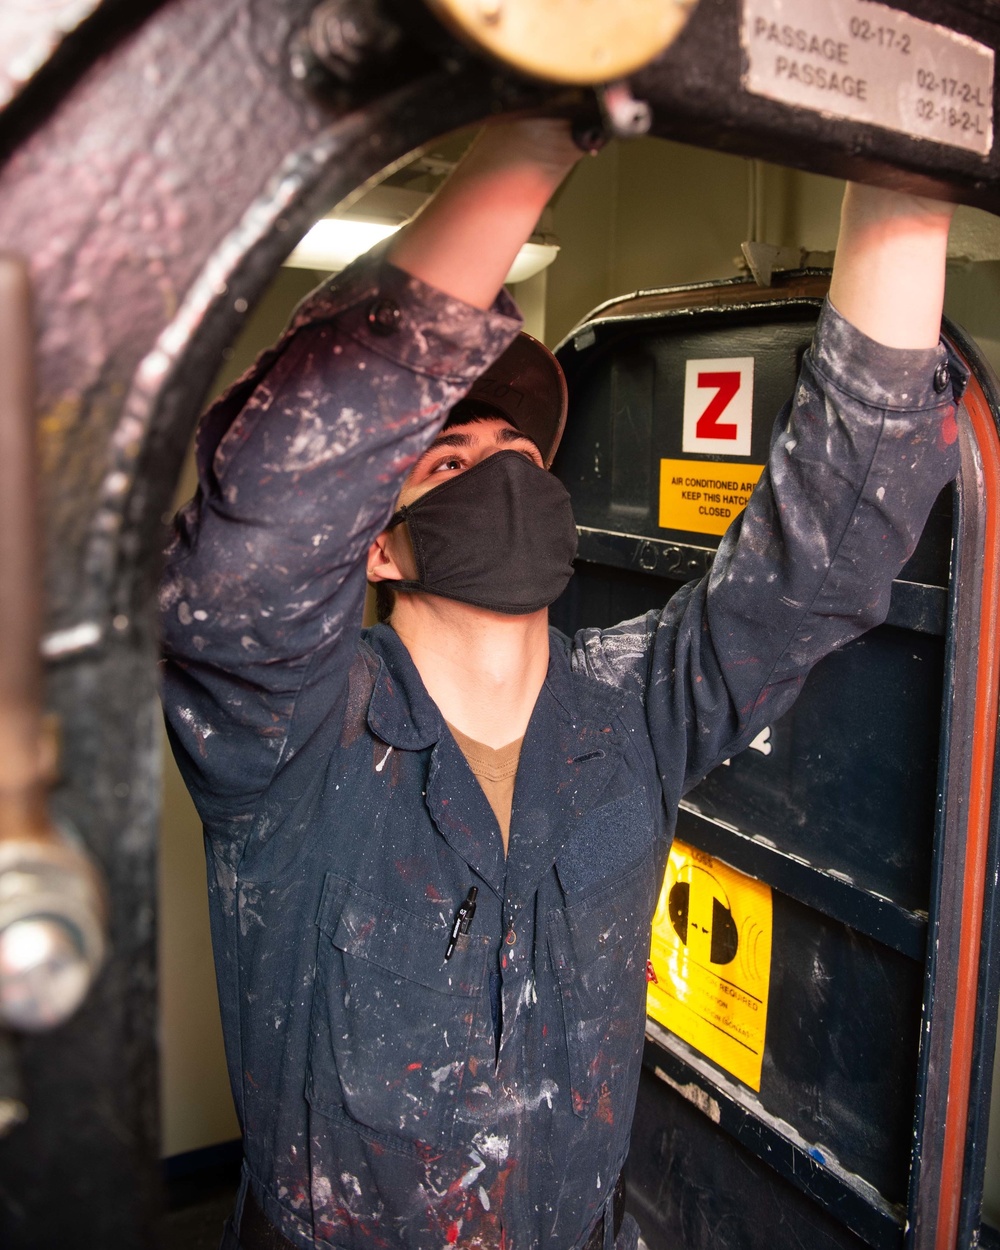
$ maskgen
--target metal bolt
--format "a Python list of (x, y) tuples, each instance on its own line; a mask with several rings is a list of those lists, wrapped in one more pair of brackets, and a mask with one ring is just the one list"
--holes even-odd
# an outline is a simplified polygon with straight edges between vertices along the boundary
[(0, 840), (0, 1027), (36, 1032), (59, 1025), (77, 1010), (103, 961), (105, 952), (106, 898), (96, 870), (81, 846), (61, 832), (45, 843), (24, 839)]
[(79, 1007), (91, 983), (93, 970), (83, 950), (79, 935), (61, 920), (48, 916), (37, 916), (15, 922), (0, 932), (0, 1015), (8, 1026), (21, 1030), (36, 1031), (50, 1028), (68, 1018)]
[(293, 53), (292, 70), (296, 77), (305, 78), (309, 75), (309, 54), (327, 71), (344, 83), (352, 83), (365, 75), (374, 63), (389, 61), (401, 38), (400, 29), (388, 20), (370, 0), (325, 0), (313, 11), (305, 37), (305, 49), (300, 42)]
[(599, 90), (598, 95), (606, 126), (615, 137), (627, 138), (648, 133), (652, 122), (652, 112), (648, 104), (635, 98), (626, 82), (615, 82), (607, 85)]

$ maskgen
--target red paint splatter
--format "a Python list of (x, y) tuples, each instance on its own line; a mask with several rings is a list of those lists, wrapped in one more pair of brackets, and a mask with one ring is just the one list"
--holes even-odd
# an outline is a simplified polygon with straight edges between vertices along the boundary
[(647, 960), (646, 965), (646, 981), (657, 984), (658, 980), (651, 960)]
[(606, 1082), (601, 1086), (596, 1113), (598, 1120), (610, 1125), (614, 1123), (613, 1107), (609, 1088)]
[(446, 1238), (448, 1244), (453, 1245), (457, 1243), (460, 1232), (460, 1226), (458, 1222), (453, 1222), (447, 1231)]
[(941, 434), (943, 442), (947, 445), (953, 444), (958, 436), (958, 429), (955, 417), (954, 412), (950, 412), (944, 419), (941, 426)]
[(413, 1071), (418, 1070), (422, 1068), (422, 1062), (412, 1062), (407, 1067), (407, 1071)]
[(414, 885), (427, 876), (427, 865), (425, 859), (418, 856), (408, 857), (395, 860), (395, 868), (400, 878), (409, 885)]

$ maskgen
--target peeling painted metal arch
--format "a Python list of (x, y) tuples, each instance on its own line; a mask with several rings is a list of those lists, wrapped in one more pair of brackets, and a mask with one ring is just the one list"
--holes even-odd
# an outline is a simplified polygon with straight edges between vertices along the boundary
[[(239, 223), (210, 255), (176, 313), (137, 368), (109, 444), (109, 461), (89, 532), (85, 555), (88, 597), (80, 606), (80, 619), (45, 639), (46, 656), (56, 659), (100, 646), (114, 612), (123, 607), (129, 568), (138, 553), (130, 549), (129, 531), (144, 523), (143, 458), (157, 431), (176, 422), (189, 433), (199, 401), (198, 394), (210, 380), (203, 373), (190, 377), (191, 355), (208, 340), (221, 344), (232, 341), (242, 329), (243, 316), (287, 254), (324, 207), (361, 195), (367, 185), (406, 163), (415, 148), (453, 126), (450, 104), (458, 111), (460, 96), (453, 75), (431, 75), (337, 122), (303, 148), (287, 156), (263, 194), (250, 204)], [(480, 100), (461, 119), (462, 125), (477, 122), (484, 102)], [(408, 131), (397, 122), (408, 114), (421, 120)], [(447, 105), (436, 114), (425, 106), (432, 99)], [(386, 132), (398, 140), (385, 152), (382, 137)]]
[[(34, 258), (41, 412), (55, 414), (57, 441), (48, 463), (49, 615), (44, 653), (48, 663), (48, 704), (63, 721), (63, 769), (52, 805), (79, 829), (109, 879), (112, 958), (80, 1013), (60, 1031), (18, 1045), (30, 1118), (0, 1142), (0, 1244), (21, 1250), (60, 1244), (140, 1250), (153, 1242), (158, 1211), (159, 1153), (156, 1104), (155, 849), (159, 782), (159, 738), (152, 594), (159, 568), (162, 523), (204, 394), (217, 371), (219, 358), (299, 237), (319, 215), (431, 140), (497, 112), (550, 100), (553, 90), (457, 61), (446, 66), (416, 45), (393, 83), (367, 81), (327, 99), (296, 82), (289, 65), (290, 45), (315, 5), (307, 0), (171, 0), (125, 29), (80, 48), (76, 74), (25, 85), (10, 157), (0, 171), (0, 228), (8, 246)], [(106, 259), (109, 231), (101, 216), (109, 193), (122, 198), (118, 265)], [(136, 164), (161, 137), (167, 187), (136, 175)], [(143, 98), (133, 99), (134, 82), (147, 66), (161, 77)], [(147, 267), (157, 256), (165, 294), (155, 290)], [(210, 30), (211, 67), (199, 60), (199, 40)], [(211, 149), (215, 139), (236, 149), (229, 164)], [(238, 112), (220, 137), (210, 132), (232, 107)], [(52, 1198), (52, 1178), (60, 1177), (60, 1201)], [(226, 95), (236, 82), (244, 96)]]

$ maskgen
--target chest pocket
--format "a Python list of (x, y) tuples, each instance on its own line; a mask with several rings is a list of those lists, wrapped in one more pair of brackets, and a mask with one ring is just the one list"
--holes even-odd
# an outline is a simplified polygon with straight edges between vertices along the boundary
[(572, 1106), (578, 1116), (602, 1121), (623, 1138), (622, 1150), (626, 1145), (641, 1060), (642, 1024), (645, 1018), (646, 970), (650, 937), (650, 923), (657, 889), (655, 857), (650, 850), (635, 867), (596, 894), (548, 913), (549, 949), (560, 991), (572, 1088)]
[(430, 922), (328, 873), (318, 919), (320, 934), (311, 1024), (306, 1096), (314, 1109), (357, 1130), (372, 1142), (413, 1153), (420, 1142), (442, 1147), (450, 1145), (455, 1107), (466, 1072), (472, 1026), (483, 1004), (488, 938), (461, 938), (449, 962), (443, 961), (450, 927)]

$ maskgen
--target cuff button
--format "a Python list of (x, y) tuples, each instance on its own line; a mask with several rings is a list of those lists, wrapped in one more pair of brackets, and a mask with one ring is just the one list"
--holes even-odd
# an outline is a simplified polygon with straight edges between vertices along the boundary
[(373, 333), (380, 336), (387, 336), (395, 333), (400, 325), (402, 315), (398, 304), (390, 298), (379, 298), (372, 303), (367, 314), (367, 320), (370, 328)]
[(947, 387), (950, 381), (950, 371), (948, 363), (942, 362), (936, 368), (933, 375), (933, 386), (935, 391), (939, 393), (943, 392)]

